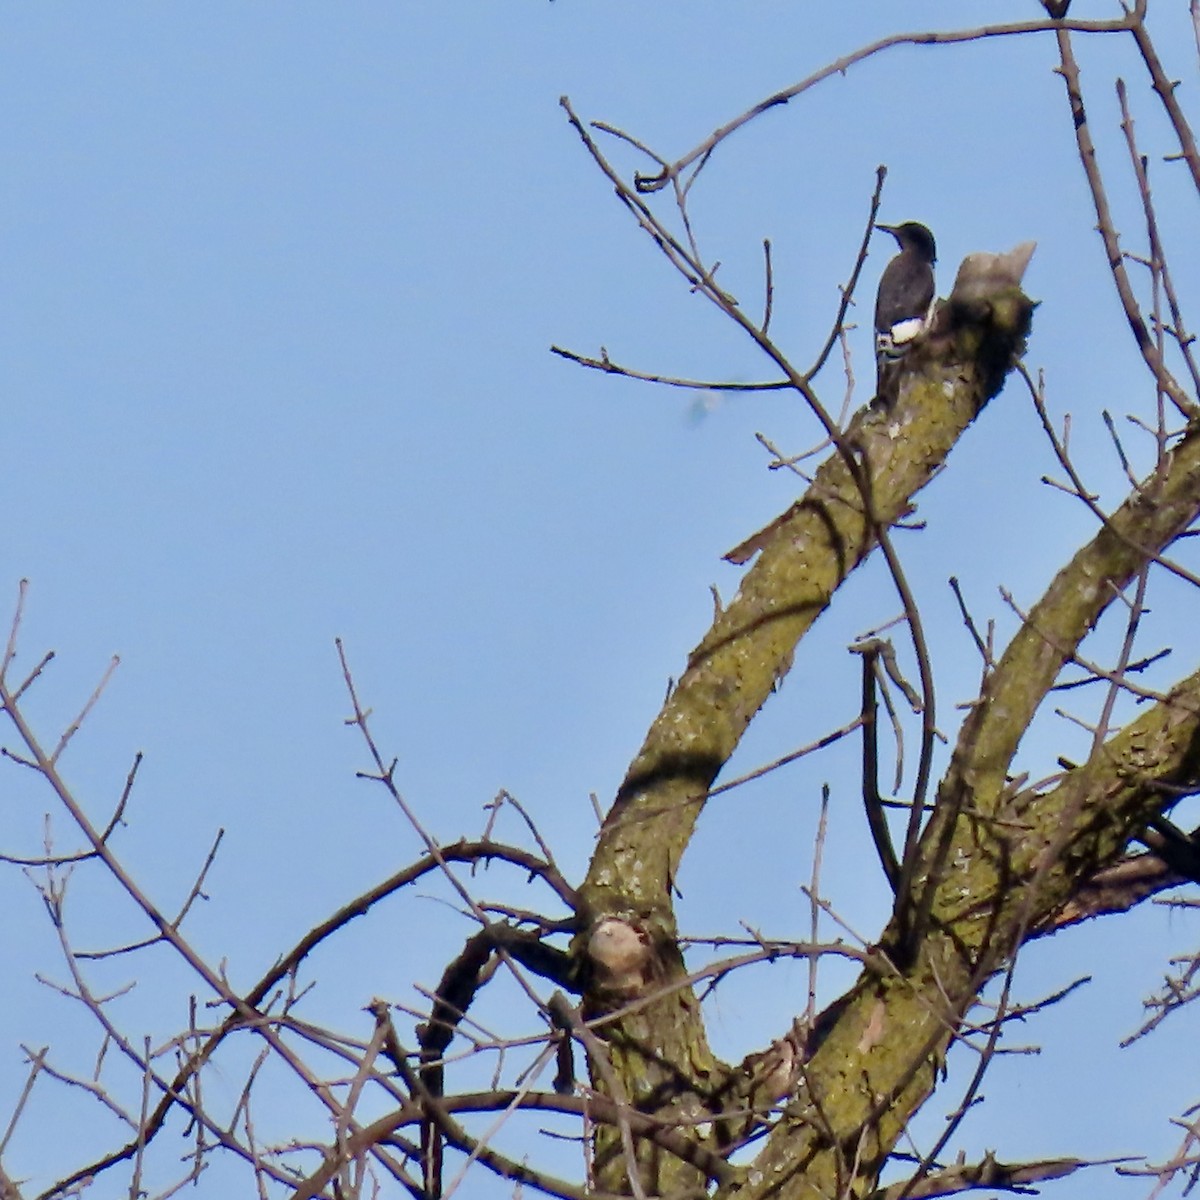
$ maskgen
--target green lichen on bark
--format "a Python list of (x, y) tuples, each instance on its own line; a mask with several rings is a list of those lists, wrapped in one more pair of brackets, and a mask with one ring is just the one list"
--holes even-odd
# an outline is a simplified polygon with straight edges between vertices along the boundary
[[(631, 912), (674, 938), (675, 926), (670, 889), (710, 787), (749, 724), (790, 666), (795, 647), (831, 600), (838, 587), (877, 544), (878, 533), (909, 513), (913, 495), (927, 482), (1003, 380), (986, 365), (999, 358), (1007, 365), (1026, 334), (1032, 305), (1022, 297), (1008, 304), (971, 347), (972, 357), (962, 358), (953, 321), (915, 357), (893, 402), (862, 411), (746, 575), (739, 591), (690, 656), (684, 673), (653, 724), (607, 816), (581, 894), (582, 933), (575, 947), (580, 954), (589, 926), (605, 914)], [(675, 951), (661, 955), (657, 998), (605, 1027), (627, 1099), (644, 1112), (701, 1111), (728, 1077), (708, 1046), (698, 1002), (684, 980), (683, 958)], [(671, 1191), (700, 1185), (696, 1170), (639, 1143), (646, 1190)], [(627, 1187), (617, 1133), (609, 1129), (597, 1138), (599, 1184), (615, 1192)], [(586, 998), (593, 1012), (606, 1008), (602, 995)]]
[(1097, 533), (1058, 574), (1010, 644), (985, 685), (982, 695), (960, 736), (950, 776), (951, 785), (969, 790), (978, 811), (991, 812), (1003, 801), (1005, 777), (1025, 729), (1061, 669), (1120, 589), (1124, 588), (1143, 563), (1189, 526), (1197, 515), (1200, 492), (1200, 432), (1193, 430), (1166, 457), (1161, 468), (1111, 515)]
[[(1023, 937), (1064, 903), (1081, 880), (1119, 855), (1132, 835), (1163, 802), (1163, 786), (1200, 780), (1200, 670), (1105, 745), (1105, 752), (1030, 805), (1024, 818), (1036, 836), (1013, 838), (1002, 887), (992, 854), (980, 853), (975, 818), (960, 815), (964, 851), (959, 870), (945, 872), (940, 903), (910, 966), (900, 972), (883, 951), (850, 991), (805, 1072), (805, 1088), (743, 1179), (716, 1193), (724, 1200), (779, 1200), (864, 1194), (875, 1187), (880, 1168), (909, 1120), (934, 1088), (937, 1067), (981, 986), (1014, 953)], [(1055, 860), (1042, 867), (1047, 845), (1059, 846)], [(894, 924), (880, 944), (886, 946), (897, 930)]]
[[(1200, 778), (1200, 672), (1195, 673), (1044, 794), (1025, 793), (1005, 783), (1007, 769), (1032, 716), (1079, 642), (1135, 571), (1190, 526), (1200, 512), (1200, 432), (1187, 433), (1155, 474), (1108, 521), (1060, 572), (999, 661), (962, 730), (931, 821), (922, 839), (912, 905), (902, 905), (880, 941), (883, 969), (863, 974), (806, 1072), (811, 1102), (823, 1111), (823, 1127), (803, 1123), (775, 1131), (747, 1181), (730, 1192), (740, 1199), (772, 1196), (782, 1200), (820, 1194), (858, 1194), (873, 1187), (888, 1150), (935, 1084), (933, 1069), (983, 984), (1101, 867), (1114, 860), (1177, 786), (1194, 787)], [(879, 1038), (868, 1047), (860, 1033), (873, 1021)], [(924, 921), (913, 920), (924, 893), (929, 898)]]
[[(1023, 793), (1006, 779), (1020, 739), (1059, 672), (1112, 599), (1143, 565), (1190, 525), (1200, 510), (1200, 435), (1193, 429), (1054, 580), (994, 669), (963, 728), (918, 853), (910, 895), (902, 899), (872, 961), (822, 1026), (798, 1096), (754, 1163), (717, 1194), (752, 1199), (861, 1194), (875, 1185), (879, 1170), (911, 1116), (933, 1089), (942, 1056), (981, 988), (1031, 933), (1049, 922), (1083, 880), (1122, 852), (1129, 838), (1164, 801), (1163, 785), (1195, 783), (1200, 769), (1200, 672), (1106, 743), (1090, 760), (1043, 794)], [(713, 780), (779, 678), (789, 670), (795, 646), (877, 539), (877, 530), (897, 520), (997, 386), (1000, 352), (986, 334), (950, 325), (920, 350), (893, 406), (862, 413), (746, 575), (739, 593), (691, 655), (685, 672), (654, 724), (607, 817), (583, 892), (583, 924), (617, 910), (633, 911), (655, 934), (657, 963), (652, 994), (606, 1028), (615, 1068), (630, 1101), (643, 1110), (695, 1121), (730, 1075), (709, 1052), (700, 1011), (676, 946), (670, 885)], [(696, 1169), (638, 1144), (647, 1191), (670, 1191), (701, 1185)], [(599, 1183), (618, 1192), (626, 1187), (618, 1136), (601, 1135)], [(1009, 333), (1021, 337), (1029, 309), (1008, 305)]]

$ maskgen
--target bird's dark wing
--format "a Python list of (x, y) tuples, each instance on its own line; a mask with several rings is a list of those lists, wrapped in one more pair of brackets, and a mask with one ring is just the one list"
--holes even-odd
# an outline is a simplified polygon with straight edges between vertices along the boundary
[(907, 254), (902, 253), (891, 260), (881, 276), (874, 317), (876, 332), (887, 333), (896, 323), (915, 317), (924, 318), (934, 298), (934, 276), (930, 264), (916, 260)]

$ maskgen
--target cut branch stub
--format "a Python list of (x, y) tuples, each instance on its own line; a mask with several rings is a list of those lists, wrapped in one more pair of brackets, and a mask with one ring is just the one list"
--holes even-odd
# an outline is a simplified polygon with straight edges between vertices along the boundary
[(640, 922), (610, 914), (596, 922), (587, 940), (587, 953), (593, 992), (612, 997), (628, 998), (638, 995), (655, 974), (650, 936)]

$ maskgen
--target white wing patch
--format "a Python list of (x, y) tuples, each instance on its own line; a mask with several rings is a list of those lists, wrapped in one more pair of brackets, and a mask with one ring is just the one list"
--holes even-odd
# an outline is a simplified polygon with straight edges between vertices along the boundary
[(923, 316), (906, 318), (893, 324), (889, 330), (876, 334), (876, 351), (878, 356), (889, 359), (897, 359), (903, 356), (911, 344), (927, 327), (936, 303), (936, 299), (930, 307), (930, 311)]

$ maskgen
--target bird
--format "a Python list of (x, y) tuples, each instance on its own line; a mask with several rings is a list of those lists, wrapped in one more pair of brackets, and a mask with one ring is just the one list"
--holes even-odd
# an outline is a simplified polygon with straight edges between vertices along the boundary
[[(934, 236), (925, 225), (911, 221), (895, 226), (876, 223), (875, 228), (891, 233), (900, 246), (900, 252), (887, 264), (880, 278), (874, 316), (877, 370), (876, 398), (870, 408), (889, 407), (896, 398), (899, 363), (912, 342), (925, 327), (932, 312), (935, 293), (936, 246)], [(796, 510), (796, 505), (724, 555), (725, 560), (738, 565), (743, 564), (768, 544)]]
[(874, 319), (876, 338), (877, 381), (876, 396), (885, 400), (893, 398), (885, 393), (895, 387), (897, 364), (913, 340), (924, 328), (930, 314), (935, 295), (936, 242), (931, 231), (923, 224), (909, 221), (899, 225), (876, 224), (876, 228), (892, 234), (901, 250), (886, 266), (881, 276), (876, 299)]

